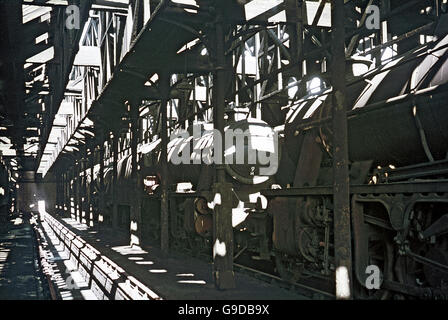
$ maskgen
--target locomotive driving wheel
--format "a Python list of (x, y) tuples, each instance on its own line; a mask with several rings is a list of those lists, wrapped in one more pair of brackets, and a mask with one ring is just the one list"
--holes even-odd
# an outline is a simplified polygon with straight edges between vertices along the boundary
[[(430, 288), (439, 292), (440, 296), (436, 294), (435, 298), (446, 299), (448, 284), (448, 273), (446, 270), (442, 270), (429, 263), (424, 263), (427, 261), (418, 261), (412, 257), (408, 256), (400, 256), (397, 260), (395, 268), (398, 279), (401, 283), (418, 288)], [(414, 246), (412, 250), (429, 261), (432, 261), (441, 265), (448, 265), (448, 254), (445, 246), (437, 247), (432, 246), (429, 244), (421, 244), (418, 246)], [(419, 297), (421, 298), (428, 298), (431, 294), (430, 290)]]

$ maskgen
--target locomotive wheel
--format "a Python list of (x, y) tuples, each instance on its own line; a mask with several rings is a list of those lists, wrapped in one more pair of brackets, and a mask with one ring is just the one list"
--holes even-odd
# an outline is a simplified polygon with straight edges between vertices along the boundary
[(293, 284), (297, 282), (300, 278), (302, 274), (302, 268), (298, 266), (294, 261), (285, 254), (280, 252), (275, 252), (275, 261), (276, 269), (281, 278), (285, 281)]
[[(401, 256), (397, 259), (396, 268), (396, 274), (400, 282), (411, 286), (422, 287), (427, 287), (441, 289), (445, 287), (448, 282), (448, 273), (435, 268), (430, 265), (426, 265), (416, 261), (411, 257)], [(448, 259), (448, 255), (445, 249), (435, 248), (426, 244), (421, 244), (413, 247), (412, 251), (419, 253), (417, 254), (446, 266)]]

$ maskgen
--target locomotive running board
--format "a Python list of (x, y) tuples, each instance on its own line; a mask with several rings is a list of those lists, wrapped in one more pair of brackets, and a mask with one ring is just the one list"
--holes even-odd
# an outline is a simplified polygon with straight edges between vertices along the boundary
[[(350, 194), (364, 194), (407, 193), (448, 193), (448, 180), (430, 180), (432, 181), (407, 182), (369, 185), (350, 185)], [(333, 194), (333, 186), (318, 186), (316, 187), (293, 188), (283, 189), (266, 189), (261, 191), (261, 194), (267, 197), (291, 197), (306, 196), (329, 195)]]

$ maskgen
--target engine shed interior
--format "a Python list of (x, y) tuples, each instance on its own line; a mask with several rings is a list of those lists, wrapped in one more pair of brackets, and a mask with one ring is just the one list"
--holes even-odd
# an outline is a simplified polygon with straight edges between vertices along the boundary
[(448, 0), (0, 0), (0, 299), (87, 300), (294, 299), (387, 300), (448, 299)]

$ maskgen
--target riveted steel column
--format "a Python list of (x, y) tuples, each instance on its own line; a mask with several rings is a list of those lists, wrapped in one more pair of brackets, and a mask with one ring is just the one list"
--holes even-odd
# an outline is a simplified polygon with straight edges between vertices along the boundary
[(83, 177), (81, 189), (81, 222), (87, 224), (88, 226), (88, 205), (87, 192), (87, 188), (88, 160), (88, 151), (86, 147), (85, 147), (83, 151), (82, 166), (82, 175)]
[(64, 209), (65, 201), (65, 174), (60, 174), (59, 180), (60, 184), (59, 191), (57, 192), (61, 193), (59, 195), (58, 207), (57, 209), (58, 215), (63, 216), (64, 214), (63, 207)]
[(63, 196), (63, 175), (57, 173), (56, 182), (56, 194), (55, 211), (57, 215), (60, 215), (60, 204), (64, 201), (62, 200)]
[(352, 269), (350, 212), (348, 158), (348, 143), (347, 122), (345, 100), (346, 93), (345, 72), (346, 65), (345, 58), (345, 27), (344, 0), (334, 0), (332, 4), (332, 63), (333, 109), (332, 126), (333, 124), (333, 172), (334, 180), (333, 184), (334, 200), (334, 231), (335, 253), (336, 281), (336, 293), (337, 299), (352, 299)]
[(76, 219), (76, 177), (77, 171), (76, 167), (77, 165), (76, 160), (73, 161), (75, 161), (70, 173), (71, 179), (71, 185), (70, 192), (71, 190), (70, 197), (71, 195), (70, 200), (71, 204), (70, 209), (70, 218), (75, 219)]
[(83, 182), (82, 178), (83, 170), (83, 166), (82, 151), (80, 151), (80, 157), (78, 161), (78, 165), (77, 184), (77, 221), (82, 224), (82, 182)]
[[(233, 267), (233, 239), (232, 216), (232, 185), (226, 182), (226, 177), (224, 164), (216, 164), (216, 170), (217, 182), (213, 187), (213, 192), (215, 196), (215, 205), (213, 219), (213, 274), (215, 282), (215, 286), (220, 289), (231, 289), (235, 287)], [(215, 55), (216, 70), (214, 76), (213, 98), (214, 102), (214, 126), (221, 136), (222, 143), (219, 149), (215, 145), (215, 152), (219, 152), (221, 158), (224, 163), (224, 120), (226, 77), (226, 61), (224, 45), (225, 44), (224, 23), (225, 23), (221, 8), (217, 8), (217, 20), (215, 26)]]
[(167, 104), (169, 96), (170, 84), (170, 77), (168, 73), (164, 72), (159, 75), (160, 79), (161, 105), (160, 111), (161, 113), (161, 156), (162, 178), (161, 185), (162, 189), (161, 200), (161, 246), (162, 252), (167, 253), (169, 249), (169, 207), (168, 196), (169, 176), (167, 163), (168, 159), (167, 148), (168, 141), (167, 130)]
[(74, 188), (75, 184), (74, 177), (73, 173), (74, 167), (73, 167), (69, 169), (69, 172), (68, 177), (69, 175), (68, 182), (69, 186), (68, 187), (69, 205), (68, 206), (68, 217), (73, 218), (73, 216), (71, 215), (75, 214), (74, 194)]
[[(288, 70), (284, 72), (285, 76), (293, 76), (297, 79), (301, 78), (303, 74), (303, 58), (304, 54), (303, 49), (303, 17), (305, 13), (303, 1), (299, 0), (285, 0), (287, 24), (287, 28), (288, 32), (290, 41), (290, 49), (291, 59), (296, 65), (292, 70)], [(300, 84), (299, 88), (300, 92), (297, 96), (302, 96), (306, 94), (304, 91), (304, 86)]]
[(113, 163), (113, 169), (112, 192), (113, 196), (112, 203), (113, 208), (112, 211), (112, 227), (114, 228), (118, 228), (118, 201), (117, 197), (118, 193), (118, 184), (117, 186), (118, 178), (118, 170), (117, 166), (118, 162), (118, 146), (119, 134), (119, 130), (117, 129), (118, 130), (114, 130), (113, 135), (112, 141)]
[(142, 226), (141, 213), (141, 188), (138, 167), (138, 156), (137, 151), (139, 132), (139, 113), (140, 101), (133, 101), (130, 107), (131, 131), (131, 147), (132, 183), (135, 189), (132, 192), (132, 201), (130, 211), (131, 218), (130, 227), (130, 245), (141, 245), (141, 230)]
[(62, 207), (59, 213), (62, 216), (66, 215), (65, 214), (65, 209), (67, 201), (67, 172), (66, 172), (62, 174), (62, 189), (63, 193), (62, 198)]
[(78, 191), (77, 195), (78, 207), (78, 221), (83, 224), (84, 216), (83, 196), (83, 192), (84, 178), (83, 180), (84, 174), (84, 156), (85, 152), (81, 147), (80, 150), (79, 168), (78, 175)]
[[(98, 207), (98, 217), (97, 215), (98, 223), (98, 228), (101, 224), (99, 223), (104, 221), (105, 210), (104, 179), (104, 141), (103, 136), (100, 137), (99, 152), (99, 165), (100, 163), (98, 176), (99, 182)], [(100, 214), (101, 216), (101, 222), (100, 219)]]
[(70, 215), (69, 213), (71, 209), (71, 198), (70, 193), (71, 181), (70, 170), (67, 170), (65, 174), (64, 173), (65, 179), (65, 198), (63, 210), (63, 216), (66, 217)]
[(88, 198), (87, 205), (88, 206), (87, 213), (87, 223), (90, 227), (94, 225), (94, 205), (93, 200), (94, 192), (93, 194), (94, 188), (94, 177), (95, 155), (95, 146), (92, 146), (90, 149), (89, 165), (90, 169), (89, 176), (90, 174), (90, 181), (88, 193), (87, 198)]
[(75, 205), (76, 211), (75, 209), (76, 215), (76, 219), (80, 224), (81, 220), (81, 203), (80, 199), (81, 187), (81, 159), (80, 157), (77, 161), (75, 175), (76, 183), (75, 194), (74, 199), (75, 197)]

